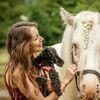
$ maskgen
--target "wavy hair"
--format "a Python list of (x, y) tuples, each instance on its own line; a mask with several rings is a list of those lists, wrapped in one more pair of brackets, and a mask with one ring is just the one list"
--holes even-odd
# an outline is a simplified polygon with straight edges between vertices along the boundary
[(16, 67), (17, 66), (19, 65), (22, 69), (27, 70), (31, 65), (31, 61), (29, 53), (29, 43), (32, 38), (31, 34), (29, 34), (30, 28), (28, 28), (33, 26), (37, 28), (37, 24), (34, 22), (19, 22), (13, 25), (8, 33), (7, 44), (7, 50), (9, 54), (9, 57), (10, 55), (9, 61), (6, 68), (6, 72), (8, 72), (8, 81), (7, 83), (11, 85), (12, 85), (12, 76), (11, 76), (13, 72)]
[(14, 61), (16, 64), (20, 62), (24, 67), (25, 69), (29, 64), (28, 65), (29, 61), (28, 62), (29, 55), (29, 42), (31, 39), (31, 35), (29, 33), (29, 28), (30, 26), (34, 26), (37, 27), (37, 25), (33, 22), (19, 22), (15, 24), (14, 24), (8, 34), (7, 47), (8, 52), (10, 56), (10, 61)]

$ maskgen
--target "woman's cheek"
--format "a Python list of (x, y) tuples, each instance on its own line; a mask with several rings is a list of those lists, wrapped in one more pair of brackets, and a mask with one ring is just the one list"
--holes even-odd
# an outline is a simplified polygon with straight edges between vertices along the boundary
[(31, 44), (30, 43), (29, 47), (30, 55), (33, 51), (34, 46)]

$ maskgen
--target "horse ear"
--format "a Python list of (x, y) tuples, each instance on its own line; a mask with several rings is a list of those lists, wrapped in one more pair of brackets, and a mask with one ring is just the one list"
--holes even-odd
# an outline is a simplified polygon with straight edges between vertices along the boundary
[(63, 8), (60, 9), (60, 13), (62, 20), (63, 20), (65, 25), (67, 24), (72, 25), (73, 25), (74, 16), (70, 13), (68, 12)]

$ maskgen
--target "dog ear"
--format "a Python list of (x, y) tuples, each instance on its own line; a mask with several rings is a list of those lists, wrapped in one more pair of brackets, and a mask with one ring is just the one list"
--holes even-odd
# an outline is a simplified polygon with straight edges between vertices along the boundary
[(58, 56), (56, 56), (56, 62), (57, 66), (62, 67), (64, 63), (64, 61)]
[(60, 67), (62, 67), (64, 63), (64, 62), (58, 55), (56, 50), (54, 49), (56, 48), (52, 48), (52, 51), (54, 55), (55, 59), (55, 64)]

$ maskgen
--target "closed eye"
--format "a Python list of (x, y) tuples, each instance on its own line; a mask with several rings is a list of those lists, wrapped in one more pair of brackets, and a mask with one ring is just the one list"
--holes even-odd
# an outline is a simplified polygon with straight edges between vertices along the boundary
[(39, 35), (38, 34), (34, 37), (34, 41), (36, 41), (37, 40)]

